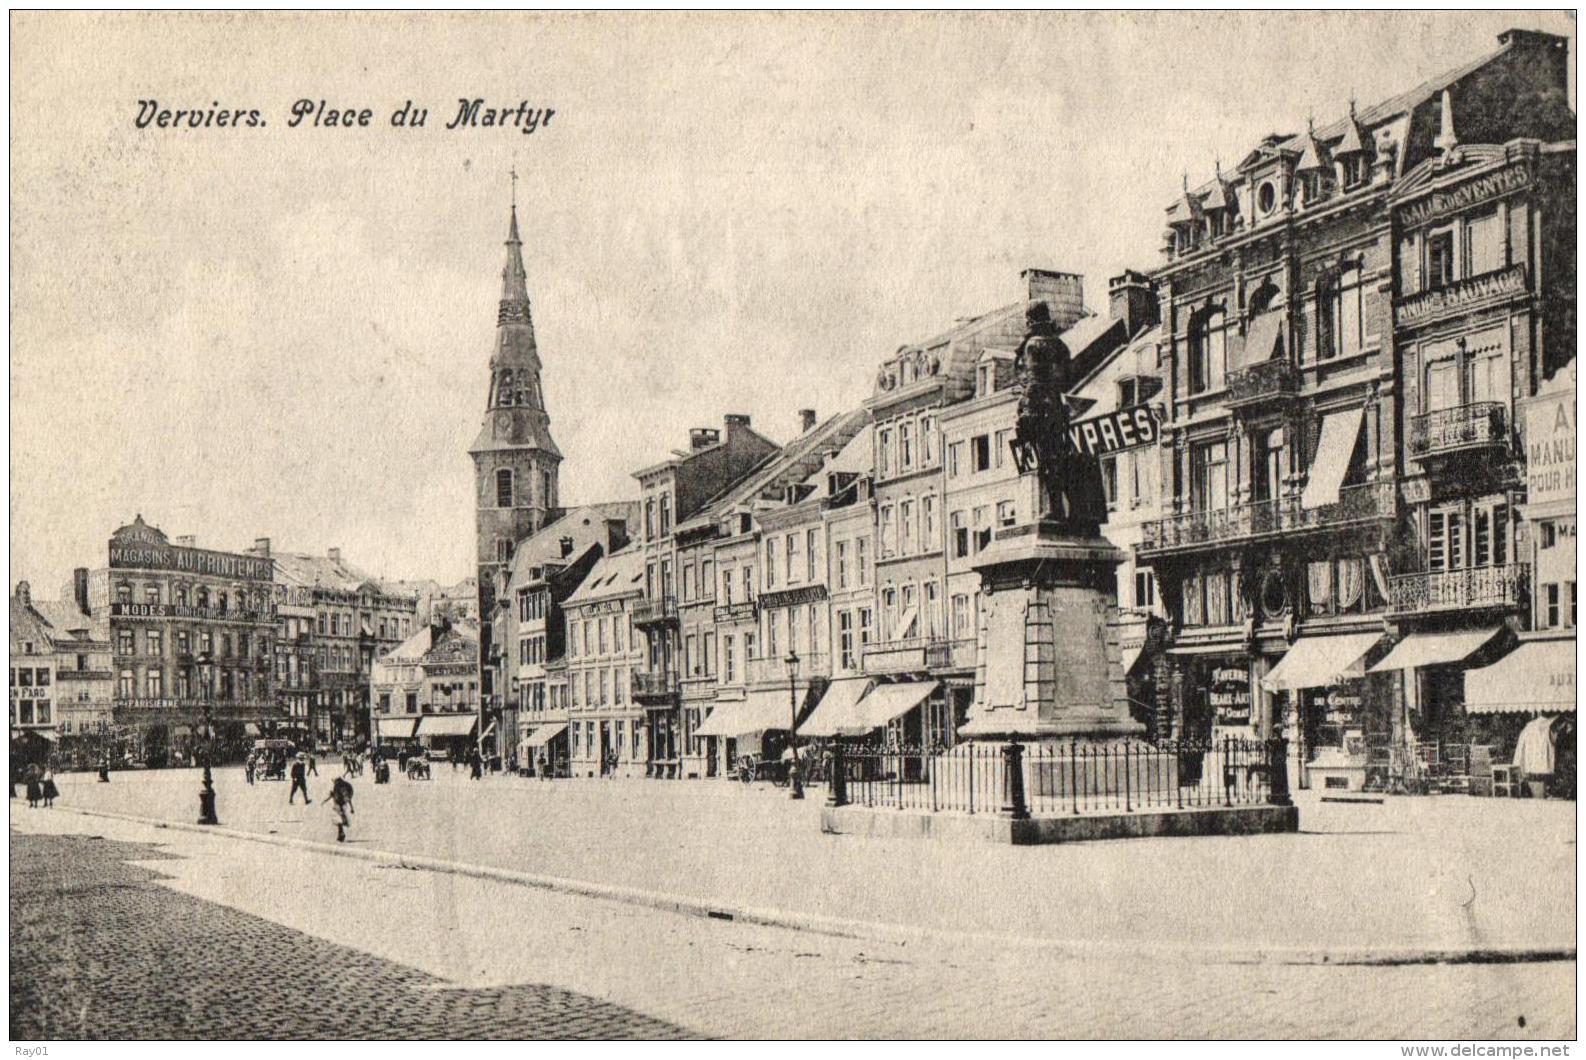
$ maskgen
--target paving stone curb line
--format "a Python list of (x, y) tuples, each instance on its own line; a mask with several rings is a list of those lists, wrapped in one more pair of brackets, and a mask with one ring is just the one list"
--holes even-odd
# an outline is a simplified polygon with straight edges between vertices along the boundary
[(1353, 946), (1330, 947), (1228, 946), (1056, 939), (856, 920), (801, 912), (717, 903), (695, 897), (382, 850), (364, 849), (273, 834), (106, 811), (56, 805), (55, 810), (210, 836), (219, 836), (390, 865), (525, 886), (558, 893), (654, 909), (697, 918), (787, 929), (833, 937), (908, 945), (914, 941), (959, 944), (967, 942), (1033, 949), (1064, 959), (1091, 960), (1143, 957), (1203, 964), (1381, 965), (1574, 962), (1576, 947), (1509, 945), (1468, 947)]

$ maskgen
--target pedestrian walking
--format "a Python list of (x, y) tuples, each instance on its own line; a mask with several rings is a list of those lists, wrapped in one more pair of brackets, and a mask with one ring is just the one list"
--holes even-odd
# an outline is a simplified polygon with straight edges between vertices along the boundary
[(245, 758), (244, 765), (246, 783), (251, 786), (255, 783), (255, 778), (257, 766), (256, 754), (251, 753)]
[(37, 808), (42, 796), (41, 771), (35, 762), (29, 765), (25, 773), (26, 792), (29, 808)]
[(538, 755), (536, 761), (536, 773), (541, 780), (548, 779), (548, 764), (545, 752), (542, 750)]
[(408, 752), (405, 746), (399, 750), (398, 757), (399, 773), (406, 776), (407, 772), (407, 768)]
[(343, 777), (338, 777), (333, 783), (330, 799), (335, 816), (338, 842), (345, 842), (347, 830), (350, 826), (350, 816), (353, 811), (353, 786)]
[(101, 759), (98, 770), (98, 778), (100, 783), (108, 783), (110, 779), (109, 773), (111, 762), (110, 756), (107, 752)]
[(53, 771), (47, 765), (41, 775), (41, 794), (45, 808), (51, 807), (55, 798), (60, 795), (54, 779)]
[(290, 769), (291, 785), (289, 793), (289, 805), (293, 802), (296, 793), (301, 790), (304, 796), (305, 805), (312, 804), (306, 785), (307, 766), (306, 756), (300, 751), (293, 761)]
[(317, 759), (315, 754), (311, 752), (307, 755), (308, 771), (309, 774), (317, 776)]
[(469, 759), (470, 779), (477, 780), (482, 779), (482, 757), (477, 749), (472, 749), (469, 755)]

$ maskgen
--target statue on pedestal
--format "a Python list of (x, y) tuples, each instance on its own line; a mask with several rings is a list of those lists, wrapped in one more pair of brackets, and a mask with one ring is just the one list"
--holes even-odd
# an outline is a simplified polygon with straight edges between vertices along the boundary
[(1076, 535), (1095, 536), (1106, 515), (1099, 463), (1076, 452), (1067, 436), (1071, 416), (1064, 397), (1075, 381), (1070, 353), (1059, 337), (1046, 305), (1037, 301), (1026, 310), (1026, 333), (1016, 353), (1015, 370), (1021, 394), (1017, 416), (1015, 441), (1022, 471), (1033, 465), (1038, 476), (1046, 509), (1041, 520)]

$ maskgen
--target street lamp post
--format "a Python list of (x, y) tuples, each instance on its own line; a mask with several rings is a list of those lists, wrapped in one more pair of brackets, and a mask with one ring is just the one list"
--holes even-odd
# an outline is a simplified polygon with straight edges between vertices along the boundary
[(785, 659), (790, 685), (790, 741), (791, 759), (789, 767), (790, 799), (798, 800), (805, 798), (800, 773), (796, 729), (797, 709), (796, 683), (800, 661), (795, 651), (791, 649)]
[(197, 660), (200, 680), (206, 745), (201, 789), (199, 795), (200, 815), (197, 823), (204, 825), (219, 825), (216, 810), (216, 795), (213, 784), (212, 770), (213, 746), (212, 708), (213, 690), (213, 661), (209, 653), (202, 653)]

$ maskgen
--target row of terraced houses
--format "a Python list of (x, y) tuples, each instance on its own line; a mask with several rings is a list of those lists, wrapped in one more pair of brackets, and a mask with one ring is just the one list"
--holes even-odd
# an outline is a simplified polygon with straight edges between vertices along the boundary
[(787, 733), (948, 747), (974, 713), (975, 674), (988, 653), (1011, 649), (979, 637), (979, 556), (999, 534), (1040, 517), (1037, 482), (1015, 460), (1016, 356), (1030, 305), (1044, 303), (1074, 362), (1072, 445), (1100, 463), (1110, 519), (1102, 530), (1122, 552), (1109, 634), (1131, 709), (1153, 737), (1287, 733), (1305, 782), (1335, 787), (1387, 786), (1429, 748), (1513, 744), (1523, 723), (1573, 711), (1575, 158), (1565, 39), (1515, 29), (1489, 55), (1391, 99), (1255, 144), (1237, 164), (1182, 187), (1166, 208), (1161, 263), (1111, 279), (1105, 311), (1087, 309), (1080, 276), (1029, 268), (1010, 302), (879, 359), (872, 394), (836, 416), (799, 411), (794, 439), (779, 445), (741, 414), (689, 432), (685, 445), (635, 471), (635, 496), (618, 502), (563, 508), (514, 209), (484, 424), (475, 445), (481, 635), (479, 741), (510, 768), (682, 778), (722, 775), (742, 753), (775, 753)]

